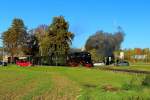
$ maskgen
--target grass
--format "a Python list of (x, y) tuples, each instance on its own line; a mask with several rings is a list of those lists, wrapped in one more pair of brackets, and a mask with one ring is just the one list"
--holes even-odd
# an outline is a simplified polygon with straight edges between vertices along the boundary
[(123, 73), (112, 72), (102, 71), (95, 69), (91, 69), (80, 67), (76, 68), (64, 67), (49, 67), (44, 66), (40, 67), (40, 66), (24, 68), (13, 65), (10, 65), (6, 67), (0, 67), (0, 100), (138, 100), (149, 100), (150, 98), (150, 88), (145, 86), (141, 86), (141, 83), (145, 76), (144, 75), (140, 75)]

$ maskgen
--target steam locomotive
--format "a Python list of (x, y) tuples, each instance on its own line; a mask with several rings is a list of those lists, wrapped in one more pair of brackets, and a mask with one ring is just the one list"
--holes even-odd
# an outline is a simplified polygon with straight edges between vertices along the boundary
[(91, 58), (91, 54), (87, 52), (76, 52), (68, 54), (67, 63), (68, 66), (74, 66), (74, 67), (82, 65), (81, 66), (89, 67), (93, 67), (93, 64)]
[[(61, 65), (61, 66), (65, 65), (64, 66), (68, 65), (67, 66), (77, 67), (78, 66), (93, 67), (93, 64), (91, 58), (91, 54), (87, 52), (71, 52), (67, 55), (67, 59), (64, 63), (64, 59), (63, 61), (59, 60), (61, 61), (58, 60), (57, 62), (57, 66)], [(40, 64), (45, 65), (54, 65), (54, 67), (56, 63), (53, 64), (47, 61), (50, 61), (49, 59), (45, 60), (46, 59), (42, 59), (45, 57), (40, 57), (30, 58), (30, 59), (29, 61), (28, 56), (25, 61), (25, 58), (22, 62), (22, 60), (17, 60), (16, 64), (20, 66), (24, 66), (39, 65), (39, 64), (42, 65)], [(44, 63), (46, 60), (47, 62), (48, 63)]]

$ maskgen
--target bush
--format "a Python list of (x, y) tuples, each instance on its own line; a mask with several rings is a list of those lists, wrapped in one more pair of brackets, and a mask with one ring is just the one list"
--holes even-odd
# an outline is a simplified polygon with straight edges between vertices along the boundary
[(140, 90), (142, 87), (141, 88), (142, 84), (141, 86), (142, 82), (142, 81), (138, 76), (134, 76), (129, 82), (124, 84), (122, 87), (123, 89), (128, 90)]
[(150, 75), (146, 75), (146, 76), (143, 81), (142, 84), (142, 85), (147, 86), (149, 86), (150, 88)]

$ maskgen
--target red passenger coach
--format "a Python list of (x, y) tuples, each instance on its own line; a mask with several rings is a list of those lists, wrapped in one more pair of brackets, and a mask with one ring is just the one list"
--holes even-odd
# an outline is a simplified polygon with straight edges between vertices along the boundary
[(28, 58), (26, 57), (22, 57), (15, 63), (19, 66), (24, 67), (32, 66), (32, 63), (26, 59)]
[(15, 63), (19, 66), (23, 67), (27, 67), (32, 65), (32, 63), (28, 61), (18, 61)]

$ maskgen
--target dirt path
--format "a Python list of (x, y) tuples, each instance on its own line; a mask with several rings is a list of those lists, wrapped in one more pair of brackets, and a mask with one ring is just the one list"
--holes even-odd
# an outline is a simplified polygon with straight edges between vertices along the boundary
[(77, 84), (70, 80), (66, 77), (60, 74), (55, 74), (57, 73), (53, 74), (52, 75), (53, 88), (49, 91), (48, 91), (40, 96), (35, 97), (32, 99), (37, 100), (76, 100), (78, 96), (80, 93), (80, 89)]

